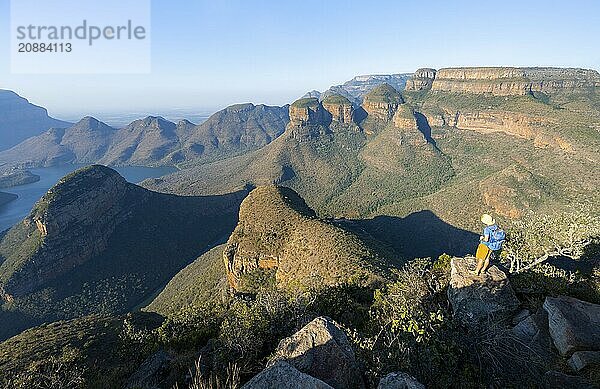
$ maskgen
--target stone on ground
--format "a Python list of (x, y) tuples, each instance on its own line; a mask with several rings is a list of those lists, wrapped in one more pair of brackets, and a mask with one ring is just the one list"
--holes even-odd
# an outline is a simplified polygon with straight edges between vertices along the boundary
[(245, 384), (241, 389), (278, 389), (282, 388), (291, 389), (332, 389), (331, 386), (316, 378), (310, 376), (301, 372), (286, 362), (282, 361), (278, 361), (273, 365), (268, 367)]
[(507, 275), (495, 265), (490, 266), (486, 272), (479, 276), (472, 274), (477, 262), (474, 257), (452, 258), (450, 286), (448, 290), (448, 297), (452, 305), (455, 317), (466, 324), (475, 325), (488, 319), (509, 317), (518, 308), (519, 303), (509, 282)]
[(544, 310), (548, 313), (549, 327), (549, 331), (555, 345), (561, 355), (568, 357), (576, 351), (600, 351), (600, 305), (579, 300), (575, 298), (564, 296), (560, 296), (556, 298), (547, 297), (543, 305)]
[(325, 317), (318, 317), (309, 323), (293, 335), (282, 340), (277, 347), (272, 362), (283, 360), (302, 372), (319, 379), (337, 389), (354, 388), (361, 389), (365, 387), (361, 372), (353, 351), (345, 334), (335, 322)]
[(377, 389), (425, 389), (425, 386), (419, 382), (413, 377), (406, 373), (402, 372), (394, 372), (390, 373), (380, 380), (379, 384)]

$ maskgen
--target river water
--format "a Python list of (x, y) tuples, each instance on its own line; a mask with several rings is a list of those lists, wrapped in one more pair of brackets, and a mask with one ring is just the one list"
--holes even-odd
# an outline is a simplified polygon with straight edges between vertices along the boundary
[[(71, 172), (83, 166), (84, 165), (63, 165), (54, 167), (29, 169), (31, 172), (40, 176), (40, 181), (34, 183), (3, 189), (2, 192), (12, 193), (18, 195), (17, 199), (6, 204), (0, 207), (0, 231), (8, 229), (28, 215), (36, 201), (61, 178)], [(113, 168), (117, 171), (128, 181), (134, 183), (140, 182), (147, 178), (156, 178), (176, 171), (176, 168), (164, 167), (153, 168), (147, 167), (137, 167), (129, 166), (127, 167), (119, 167)]]

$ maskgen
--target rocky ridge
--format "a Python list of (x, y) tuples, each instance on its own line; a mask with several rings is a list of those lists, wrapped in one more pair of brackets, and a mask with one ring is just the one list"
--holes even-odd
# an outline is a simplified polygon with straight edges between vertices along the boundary
[(506, 67), (467, 67), (463, 68), (445, 68), (437, 70), (431, 69), (419, 69), (407, 84), (406, 91), (427, 90), (456, 93), (473, 93), (480, 94), (484, 93), (499, 96), (525, 95), (535, 92), (550, 94), (564, 92), (577, 92), (592, 88), (600, 87), (600, 74), (593, 70), (573, 68), (528, 68)]

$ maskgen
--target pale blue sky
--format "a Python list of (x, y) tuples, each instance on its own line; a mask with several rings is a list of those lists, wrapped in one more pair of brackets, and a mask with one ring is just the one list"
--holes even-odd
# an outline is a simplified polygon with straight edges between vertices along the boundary
[(600, 2), (591, 0), (551, 1), (335, 1), (315, 0), (285, 1), (210, 1), (152, 0), (152, 73), (143, 75), (11, 75), (9, 56), (9, 0), (0, 0), (0, 88), (14, 90), (34, 102), (45, 106), (57, 117), (101, 112), (164, 111), (180, 108), (209, 112), (233, 103), (250, 102), (282, 105), (312, 89), (322, 90), (361, 74), (411, 72), (420, 67), (475, 66), (513, 65), (518, 66), (567, 66), (600, 69)]

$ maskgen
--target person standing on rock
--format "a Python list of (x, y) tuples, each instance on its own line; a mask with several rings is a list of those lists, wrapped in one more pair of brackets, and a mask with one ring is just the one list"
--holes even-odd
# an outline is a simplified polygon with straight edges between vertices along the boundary
[(477, 250), (476, 257), (478, 261), (474, 274), (478, 276), (482, 273), (486, 272), (491, 260), (496, 259), (501, 249), (506, 237), (506, 235), (504, 231), (498, 227), (494, 218), (488, 214), (483, 214), (481, 218), (482, 223), (486, 225), (483, 231), (483, 235), (480, 238), (480, 243)]

